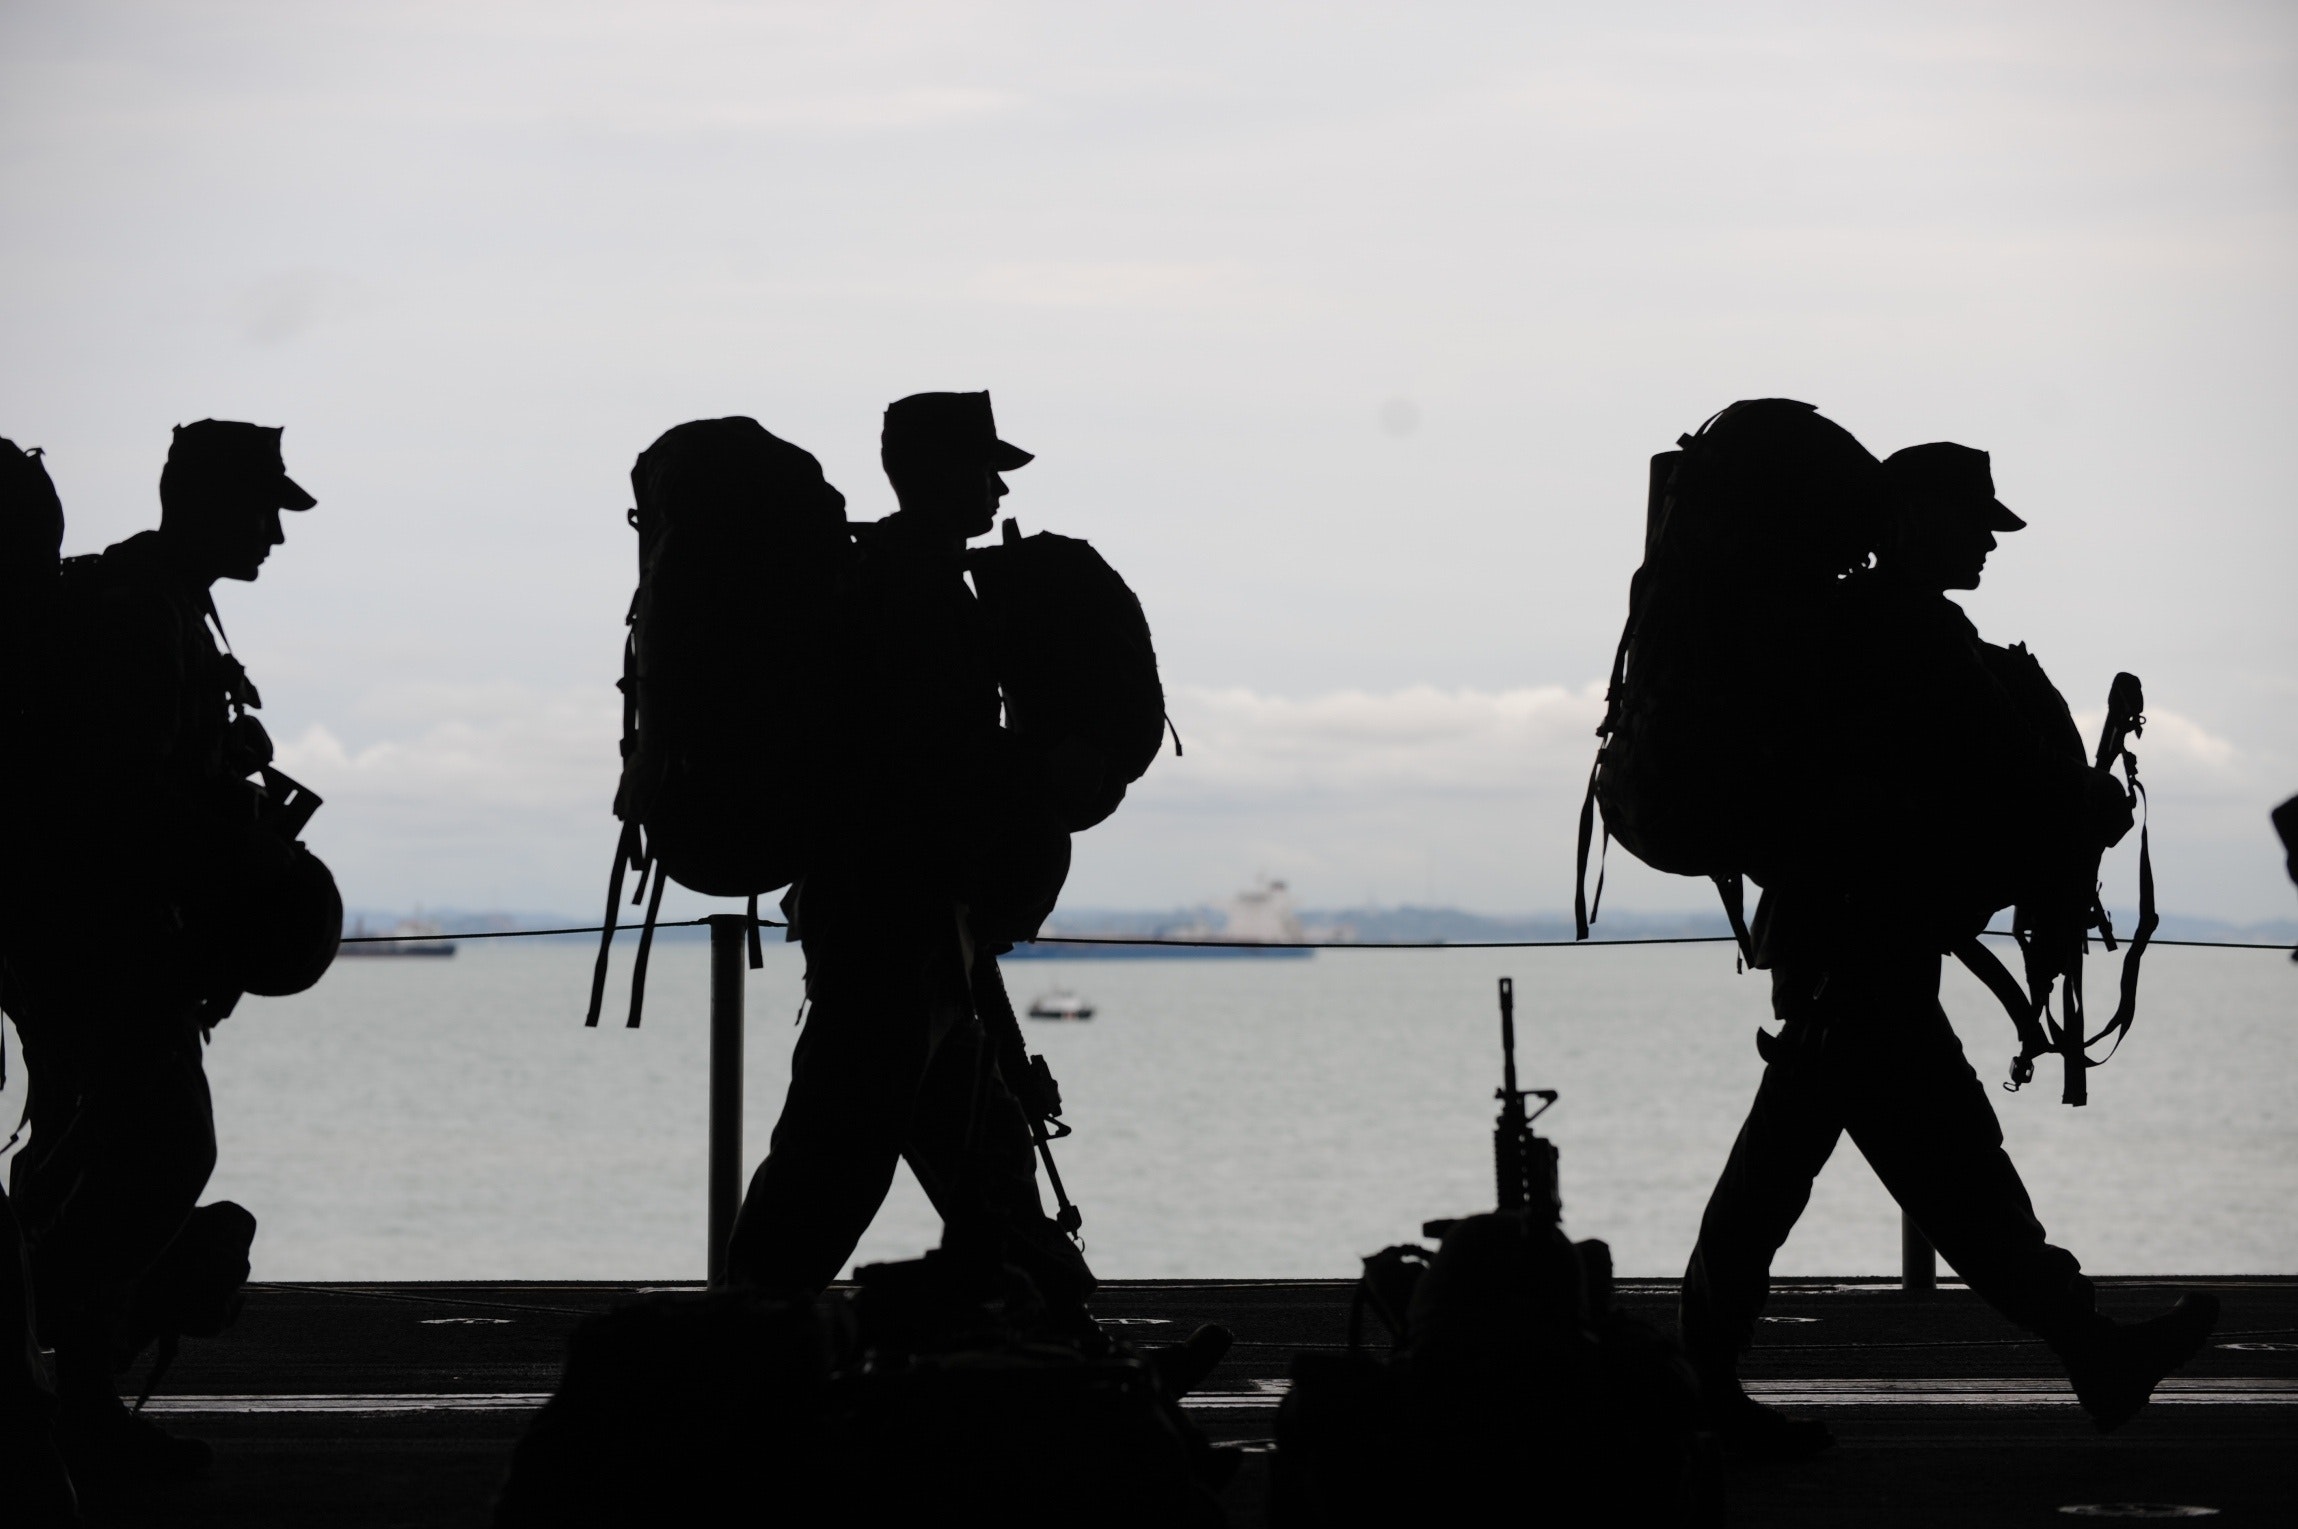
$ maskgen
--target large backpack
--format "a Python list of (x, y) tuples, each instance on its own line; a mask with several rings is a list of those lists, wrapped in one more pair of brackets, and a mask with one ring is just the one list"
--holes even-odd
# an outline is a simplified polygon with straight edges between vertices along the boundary
[(21, 738), (31, 700), (29, 685), (37, 636), (53, 600), (57, 583), (64, 518), (59, 498), (37, 447), (27, 451), (0, 437), (0, 667), (0, 702), (11, 737)]
[(1168, 725), (1154, 647), (1140, 602), (1117, 572), (1085, 540), (1043, 532), (1023, 537), (1014, 521), (1006, 521), (1002, 544), (970, 552), (967, 565), (982, 604), (1004, 702), (1006, 726), (1026, 748), (1050, 752), (1072, 739), (1092, 748), (1102, 769), (1098, 788), (1060, 805), (1067, 831), (1080, 832), (1108, 818), (1159, 753)]
[(1579, 821), (1576, 932), (1584, 939), (1595, 912), (1585, 890), (1595, 811), (1601, 808), (1605, 834), (1656, 870), (1715, 879), (1744, 947), (1743, 877), (1770, 883), (1807, 862), (1814, 823), (1809, 822), (1828, 620), (1842, 576), (1866, 562), (1881, 524), (1886, 490), (1878, 461), (1841, 427), (1793, 399), (1736, 402), (1650, 463), (1644, 560), (1631, 582), (1628, 618), (1615, 653), (1599, 749)]
[(639, 582), (627, 619), (621, 776), (613, 809), (622, 822), (587, 1024), (598, 1023), (608, 952), (627, 870), (640, 877), (632, 902), (648, 899), (628, 1024), (639, 1023), (646, 957), (666, 879), (708, 896), (757, 897), (794, 881), (803, 871), (815, 827), (817, 742), (833, 673), (822, 649), (853, 552), (842, 499), (811, 454), (739, 416), (676, 425), (639, 456), (630, 474), (636, 503), (629, 517), (639, 536)]
[[(9, 742), (0, 752), (0, 851), (21, 866), (29, 856), (23, 837), (30, 825), (29, 805), (39, 794), (30, 778), (31, 763), (21, 740), (29, 737), (39, 709), (33, 693), (38, 673), (39, 639), (57, 586), (64, 513), (37, 447), (27, 451), (0, 437), (0, 728)], [(20, 925), (25, 877), (11, 877), (0, 895), (0, 941)]]

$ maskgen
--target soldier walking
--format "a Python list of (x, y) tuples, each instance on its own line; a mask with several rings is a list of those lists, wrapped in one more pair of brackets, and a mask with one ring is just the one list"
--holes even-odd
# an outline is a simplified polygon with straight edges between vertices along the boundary
[(1039, 1202), (1030, 1129), (983, 1026), (981, 1003), (1009, 928), (1034, 933), (1068, 870), (1068, 841), (1035, 775), (1000, 724), (999, 685), (963, 560), (967, 542), (992, 530), (1009, 472), (1033, 457), (998, 438), (988, 393), (926, 393), (897, 400), (885, 413), (881, 457), (900, 504), (893, 516), (857, 528), (858, 566), (839, 618), (841, 692), (834, 702), (822, 842), (784, 905), (806, 952), (808, 1013), (782, 1114), (737, 1219), (727, 1259), (733, 1275), (771, 1289), (816, 1291), (841, 1274), (905, 1158), (946, 1224), (945, 1253), (991, 1284), (1005, 1264), (1026, 1271), (1059, 1320), (1086, 1329), (1083, 1302), (1096, 1284), (1080, 1253)]
[(1942, 954), (1977, 935), (1993, 912), (2065, 885), (2064, 866), (2119, 840), (2132, 824), (2129, 800), (2087, 762), (2064, 704), (2022, 650), (1989, 647), (1947, 592), (1976, 588), (1997, 536), (2025, 525), (1996, 498), (1987, 454), (1948, 442), (1901, 450), (1884, 464), (1896, 518), (1875, 565), (1846, 581), (1835, 695), (1849, 698), (1821, 742), (1838, 807), (1829, 841), (1811, 869), (1768, 887), (1754, 922), (1757, 966), (1769, 968), (1780, 1033), (1762, 1038), (1767, 1069), (1705, 1213), (1682, 1291), (1683, 1336), (1716, 1427), (1750, 1452), (1793, 1457), (1827, 1445), (1823, 1424), (1788, 1418), (1747, 1398), (1736, 1372), (1768, 1293), (1770, 1268), (1840, 1137), (1848, 1133), (1895, 1199), (1972, 1288), (2059, 1353), (2082, 1403), (2104, 1431), (2135, 1415), (2159, 1380), (2193, 1355), (2217, 1318), (2216, 1298), (2191, 1294), (2157, 1319), (2123, 1326), (2104, 1318), (2074, 1256), (2049, 1243), (2003, 1140), (1994, 1109), (1938, 1001)]
[[(171, 1332), (169, 1310), (203, 1287), (211, 1303), (227, 1302), (244, 1274), (253, 1218), (229, 1203), (194, 1210), (216, 1160), (214, 1120), (202, 1051), (207, 1031), (232, 1010), (244, 973), (234, 954), (228, 889), (251, 894), (269, 866), (256, 828), (266, 802), (250, 778), (271, 761), (253, 686), (223, 643), (209, 588), (219, 579), (253, 581), (283, 536), (280, 512), (308, 510), (316, 502), (284, 472), (278, 428), (205, 419), (176, 429), (160, 483), (161, 525), (65, 567), (47, 662), (44, 760), (15, 760), (24, 781), (38, 783), (39, 813), (19, 799), (11, 835), (49, 883), (0, 951), (0, 998), (22, 1037), (29, 1076), (30, 1137), (13, 1165), (11, 1191), (27, 1237), (41, 1333), (55, 1351), (59, 1440), (75, 1474), (171, 1479), (202, 1470), (211, 1453), (203, 1442), (171, 1436), (121, 1403), (117, 1375), (152, 1338)], [(333, 936), (319, 930), (318, 970), (333, 956)], [(271, 860), (290, 853), (285, 839), (270, 839)], [(320, 902), (335, 896), (321, 867)]]

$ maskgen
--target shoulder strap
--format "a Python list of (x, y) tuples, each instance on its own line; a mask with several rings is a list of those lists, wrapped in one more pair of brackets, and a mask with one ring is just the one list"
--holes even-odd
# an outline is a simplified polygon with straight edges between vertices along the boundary
[(2012, 1062), (2011, 1077), (2004, 1085), (2006, 1091), (2016, 1091), (2032, 1078), (2035, 1058), (2051, 1048), (2040, 1027), (2040, 1006), (2009, 970), (1975, 935), (1958, 943), (1951, 953), (1997, 998), (2012, 1021), (2022, 1050)]

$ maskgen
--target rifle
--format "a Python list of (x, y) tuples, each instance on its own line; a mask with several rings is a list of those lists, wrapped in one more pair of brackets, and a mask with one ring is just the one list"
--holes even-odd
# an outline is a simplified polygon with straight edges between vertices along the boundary
[[(1560, 1224), (1561, 1212), (1558, 1148), (1532, 1130), (1532, 1123), (1558, 1101), (1556, 1090), (1519, 1088), (1516, 1064), (1513, 980), (1504, 976), (1498, 980), (1504, 1067), (1502, 1087), (1495, 1092), (1501, 1106), (1494, 1133), (1494, 1156), (1497, 1210), (1522, 1212), (1549, 1225)], [(1442, 1238), (1456, 1223), (1451, 1220), (1425, 1222), (1422, 1235)], [(1538, 1109), (1527, 1111), (1526, 1099), (1540, 1100)]]
[[(2087, 860), (2089, 907), (2079, 916), (2063, 905), (2037, 914), (2022, 906), (2014, 915), (2014, 932), (2024, 959), (2028, 985), (2023, 995), (1999, 963), (1972, 940), (1957, 952), (2010, 1009), (2021, 1042), (2006, 1088), (2013, 1092), (2032, 1080), (2037, 1058), (2055, 1051), (2064, 1063), (2062, 1102), (2075, 1107), (2087, 1104), (2087, 1070), (2092, 1066), (2091, 1047), (2110, 1039), (2109, 1059), (2134, 1021), (2140, 963), (2158, 924), (2148, 832), (2143, 815), (2145, 793), (2129, 743), (2144, 732), (2143, 689), (2137, 677), (2126, 672), (2114, 676), (2093, 769), (2111, 780), (2114, 765), (2122, 764), (2129, 800), (2140, 809), (2139, 919), (2122, 962), (2117, 1010), (2096, 1034), (2089, 1033), (2083, 994), (2083, 960), (2090, 930), (2097, 929), (2109, 953), (2119, 949), (2112, 923), (2099, 892), (2099, 853)], [(2059, 1015), (2049, 1012), (2053, 983), (2060, 991)]]
[(1082, 1211), (1069, 1199), (1050, 1150), (1050, 1142), (1072, 1134), (1073, 1129), (1061, 1119), (1063, 1106), (1058, 1084), (1044, 1056), (1028, 1054), (1013, 1006), (994, 955), (976, 952), (972, 982), (976, 1008), (995, 1055), (999, 1071), (1021, 1107), (1035, 1147), (1057, 1201), (1056, 1224), (1064, 1234), (1076, 1239), (1082, 1224)]

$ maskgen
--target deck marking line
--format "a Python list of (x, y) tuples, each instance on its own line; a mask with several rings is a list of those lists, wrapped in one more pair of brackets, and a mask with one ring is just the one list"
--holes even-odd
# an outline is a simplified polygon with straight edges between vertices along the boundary
[[(2073, 1407), (2077, 1402), (2065, 1381), (2049, 1377), (1946, 1379), (1850, 1378), (1750, 1381), (1748, 1394), (1770, 1404), (1809, 1407), (1890, 1406), (1977, 1407)], [(144, 1410), (157, 1414), (386, 1414), (532, 1411), (549, 1401), (550, 1393), (342, 1393), (154, 1396)], [(2155, 1390), (2154, 1402), (2161, 1405), (2298, 1406), (2298, 1379), (2275, 1377), (2172, 1377)], [(1268, 1411), (1279, 1406), (1287, 1384), (1279, 1380), (1256, 1380), (1252, 1390), (1198, 1392), (1184, 1399), (1184, 1408), (1207, 1411)]]

